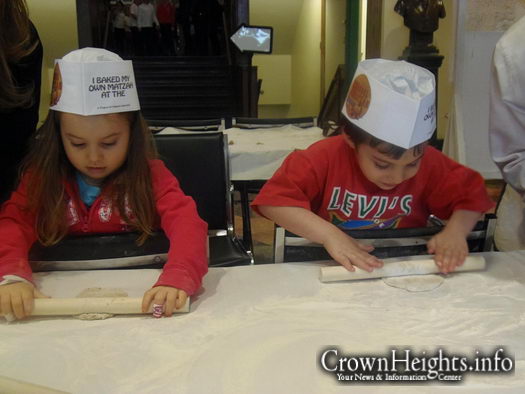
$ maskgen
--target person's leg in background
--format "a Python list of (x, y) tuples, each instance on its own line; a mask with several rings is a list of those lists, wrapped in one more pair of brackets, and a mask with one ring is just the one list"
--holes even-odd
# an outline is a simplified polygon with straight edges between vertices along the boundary
[(125, 30), (120, 28), (115, 28), (114, 31), (115, 48), (117, 53), (121, 56), (124, 56), (125, 40)]
[(174, 47), (173, 40), (172, 25), (170, 24), (160, 24), (160, 29), (162, 48), (162, 55), (169, 56), (174, 54)]
[(138, 29), (138, 27), (131, 27), (132, 42), (133, 48), (133, 55), (136, 56), (142, 56), (144, 55), (143, 51), (142, 40), (141, 32)]
[(200, 11), (195, 13), (193, 19), (194, 19), (195, 33), (195, 43), (197, 55), (201, 56), (205, 56), (209, 55), (209, 19), (207, 13)]
[(496, 213), (497, 219), (494, 237), (494, 241), (496, 248), (500, 251), (508, 251), (525, 249), (525, 223), (522, 222), (525, 220), (525, 203), (519, 193), (507, 184), (504, 191), (500, 199)]
[(178, 55), (179, 49), (179, 25), (177, 24), (176, 23), (172, 31), (172, 47), (173, 53), (175, 56)]
[(155, 50), (154, 48), (156, 44), (154, 42), (154, 31), (153, 27), (142, 27), (141, 30), (141, 35), (143, 51), (143, 55), (147, 56), (151, 56), (155, 54)]

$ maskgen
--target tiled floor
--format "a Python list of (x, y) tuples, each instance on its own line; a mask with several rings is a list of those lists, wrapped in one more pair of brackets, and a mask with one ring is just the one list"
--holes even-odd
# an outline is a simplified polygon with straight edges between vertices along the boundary
[[(256, 264), (273, 263), (273, 236), (274, 226), (272, 222), (260, 216), (252, 210), (251, 213), (252, 236), (254, 245), (254, 255)], [(497, 180), (490, 180), (486, 182), (487, 191), (492, 199), (497, 202), (503, 188), (503, 181)], [(235, 211), (235, 229), (239, 237), (242, 237), (242, 220), (240, 214), (240, 204), (238, 201), (238, 196), (236, 196)], [(252, 200), (254, 196), (250, 196)]]

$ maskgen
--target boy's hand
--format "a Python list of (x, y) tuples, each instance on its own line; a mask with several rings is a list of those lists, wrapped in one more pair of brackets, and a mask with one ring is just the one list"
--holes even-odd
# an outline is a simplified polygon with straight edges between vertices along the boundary
[(6, 320), (10, 321), (15, 319), (22, 319), (31, 315), (34, 307), (34, 298), (49, 298), (36, 289), (32, 284), (25, 282), (18, 282), (0, 286), (0, 309), (1, 315), (5, 316)]
[(336, 226), (328, 221), (318, 216), (313, 212), (307, 209), (299, 207), (273, 206), (260, 205), (259, 208), (262, 214), (288, 230), (315, 243), (322, 244), (329, 253), (331, 257), (350, 271), (355, 271), (354, 265), (368, 272), (372, 272), (374, 268), (379, 268), (383, 266), (383, 262), (374, 256), (369, 254), (373, 247), (362, 244), (349, 236)]
[(466, 239), (470, 231), (475, 227), (476, 223), (482, 215), (480, 212), (459, 209), (453, 212), (453, 213), (442, 231), (434, 236), (427, 244), (427, 249), (430, 254), (435, 253), (434, 259), (441, 272), (446, 274), (455, 270), (458, 266), (462, 265), (468, 255), (468, 245)]
[(342, 265), (350, 271), (355, 271), (354, 265), (368, 272), (372, 272), (375, 268), (379, 268), (383, 266), (383, 262), (374, 256), (373, 256), (368, 253), (374, 249), (372, 245), (365, 245), (352, 238), (340, 230), (331, 232), (323, 243), (323, 245), (333, 259)]
[(146, 291), (143, 297), (142, 310), (145, 314), (149, 308), (151, 303), (165, 306), (164, 307), (164, 315), (168, 317), (172, 316), (174, 309), (181, 309), (185, 304), (188, 296), (185, 291), (173, 287), (165, 286), (157, 286)]
[(436, 264), (442, 273), (446, 274), (455, 270), (459, 266), (463, 264), (468, 254), (468, 245), (464, 234), (445, 229), (437, 234), (428, 242), (427, 247), (428, 253), (435, 254), (434, 259)]

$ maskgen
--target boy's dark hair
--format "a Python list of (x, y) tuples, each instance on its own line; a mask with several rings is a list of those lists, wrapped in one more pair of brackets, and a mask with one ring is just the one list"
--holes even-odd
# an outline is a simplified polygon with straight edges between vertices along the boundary
[[(348, 136), (357, 147), (362, 144), (366, 144), (377, 149), (384, 154), (395, 159), (398, 159), (408, 150), (375, 137), (349, 121), (343, 118), (343, 123), (340, 131)], [(428, 142), (426, 141), (411, 148), (413, 155), (418, 156), (423, 152), (424, 148)]]

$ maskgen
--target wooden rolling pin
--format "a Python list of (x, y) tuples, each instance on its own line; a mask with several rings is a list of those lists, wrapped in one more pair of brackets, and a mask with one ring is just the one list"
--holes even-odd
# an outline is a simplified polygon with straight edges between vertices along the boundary
[[(375, 278), (416, 275), (434, 274), (440, 272), (434, 261), (430, 259), (409, 260), (394, 262), (386, 262), (382, 268), (377, 268), (371, 273), (356, 267), (354, 272), (348, 271), (344, 266), (324, 267), (320, 269), (320, 282), (328, 282), (348, 280), (375, 279)], [(485, 259), (480, 256), (469, 256), (462, 265), (456, 268), (454, 272), (485, 270)]]
[(0, 376), (0, 393), (19, 394), (25, 394), (29, 393), (34, 394), (69, 394), (66, 392), (62, 391), (43, 386), (21, 381), (14, 379), (2, 376)]
[[(34, 310), (31, 316), (49, 316), (72, 315), (76, 315), (88, 313), (131, 314), (143, 314), (142, 309), (142, 298), (117, 297), (101, 298), (92, 297), (94, 298), (43, 298), (35, 299)], [(182, 313), (189, 312), (189, 298), (187, 298), (186, 304), (180, 309), (176, 309), (173, 313)], [(153, 312), (151, 305), (147, 315)]]

